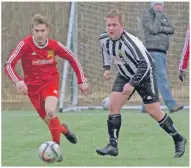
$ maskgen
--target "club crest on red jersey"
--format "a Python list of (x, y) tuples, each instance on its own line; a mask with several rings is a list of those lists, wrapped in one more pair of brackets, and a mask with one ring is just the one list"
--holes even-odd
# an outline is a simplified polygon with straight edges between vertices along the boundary
[(53, 58), (54, 56), (54, 50), (49, 50), (48, 53), (48, 58)]

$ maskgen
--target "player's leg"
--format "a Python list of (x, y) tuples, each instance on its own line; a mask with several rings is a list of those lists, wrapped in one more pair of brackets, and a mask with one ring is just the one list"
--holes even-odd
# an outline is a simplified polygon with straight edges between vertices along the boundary
[[(44, 108), (46, 112), (46, 117), (44, 119), (45, 123), (47, 123), (51, 134), (52, 136), (52, 140), (58, 144), (60, 145), (60, 136), (61, 128), (60, 121), (57, 116), (56, 113), (56, 109), (58, 101), (58, 98), (54, 96), (48, 96), (45, 98), (44, 107)], [(57, 160), (57, 162), (61, 162), (63, 160), (63, 156), (61, 154), (60, 156)]]
[[(48, 88), (47, 88), (43, 91), (36, 95), (30, 95), (29, 93), (29, 98), (39, 115), (44, 121), (49, 127), (50, 120), (50, 116), (49, 118), (45, 109), (45, 102), (46, 96), (51, 95), (51, 90), (54, 90), (54, 87), (50, 87)], [(71, 132), (68, 128), (66, 124), (64, 123), (63, 122), (60, 126), (60, 133), (64, 134), (65, 136), (70, 142), (75, 144), (77, 141), (76, 136), (73, 134)], [(57, 105), (58, 100), (57, 99), (56, 100), (57, 96), (52, 94), (54, 96), (51, 96), (56, 98), (51, 99), (53, 98), (48, 99), (50, 98), (47, 99), (48, 105), (49, 103), (51, 107), (55, 107), (54, 108), (50, 110), (52, 111), (56, 111), (55, 109), (56, 104)], [(56, 118), (53, 120), (59, 120), (56, 115)], [(55, 104), (53, 106), (51, 103)], [(53, 140), (54, 142), (54, 137)], [(58, 139), (57, 137), (56, 139)], [(51, 134), (52, 136), (52, 133)]]
[[(36, 110), (41, 118), (45, 121), (45, 122), (50, 128), (50, 122), (51, 124), (50, 120), (52, 120), (55, 116), (54, 112), (50, 112), (53, 111), (55, 111), (54, 106), (58, 105), (57, 104), (57, 100), (58, 101), (56, 97), (51, 98), (47, 97), (47, 101), (44, 102), (42, 95), (42, 93), (39, 93), (39, 94), (31, 96), (29, 96), (30, 99), (32, 103), (36, 109)], [(59, 135), (55, 135), (58, 134), (57, 131), (55, 134), (54, 132), (56, 131), (52, 131), (55, 129), (53, 127), (53, 130), (50, 130), (52, 136), (52, 140), (57, 143), (59, 144), (60, 142), (60, 128), (59, 130)], [(52, 103), (49, 103), (50, 102)]]
[[(49, 125), (49, 121), (47, 115), (46, 115), (43, 120), (44, 120), (45, 124)], [(45, 113), (46, 113), (46, 112), (45, 111)]]
[(185, 152), (186, 138), (181, 135), (178, 131), (173, 122), (173, 121), (170, 116), (169, 116), (160, 110), (160, 106), (159, 102), (154, 102), (156, 103), (146, 104), (145, 104), (148, 114), (158, 122), (161, 128), (162, 128), (173, 138), (175, 146), (175, 153), (174, 157), (181, 157), (184, 153)]
[(46, 112), (44, 108), (44, 103), (41, 96), (41, 93), (40, 93), (36, 95), (28, 95), (29, 98), (31, 102), (36, 110), (36, 111), (41, 118), (42, 119), (44, 120), (47, 125), (48, 125), (48, 120), (44, 118), (46, 118)]
[(58, 96), (56, 91), (58, 87), (53, 85), (45, 89), (43, 93), (43, 97), (45, 100), (45, 101), (44, 105), (47, 116), (44, 119), (45, 122), (48, 123), (49, 129), (53, 138), (54, 141), (58, 143), (60, 142), (60, 133), (63, 133), (68, 140), (72, 143), (74, 144), (77, 143), (77, 139), (75, 135), (70, 131), (65, 123), (62, 123), (61, 125), (59, 118), (57, 117), (56, 112), (58, 101)]
[(52, 136), (54, 142), (57, 142), (55, 143), (60, 144), (60, 121), (56, 115), (56, 109), (58, 101), (58, 98), (53, 96), (47, 96), (45, 99), (45, 103), (44, 105), (47, 116), (48, 122), (49, 122), (48, 126)]
[[(47, 114), (46, 113), (44, 105), (45, 106), (44, 102), (45, 103), (42, 97), (42, 94), (40, 93), (37, 95), (29, 96), (30, 99), (32, 103), (36, 109), (36, 110), (41, 118), (42, 118), (42, 121), (43, 119), (45, 123), (49, 126), (49, 118)], [(59, 144), (58, 140), (57, 139), (59, 138), (55, 138), (54, 133), (51, 132), (52, 138), (53, 141), (58, 143)], [(60, 155), (60, 158), (58, 158), (57, 162), (61, 162), (63, 159), (62, 155)]]
[(127, 95), (123, 95), (122, 93), (123, 87), (128, 81), (125, 80), (122, 76), (118, 75), (115, 81), (112, 91), (110, 95), (109, 107), (109, 111), (107, 123), (108, 129), (109, 139), (109, 143), (106, 147), (99, 149), (96, 150), (97, 153), (101, 155), (106, 155), (117, 156), (118, 154), (118, 138), (121, 125), (121, 116), (120, 111), (127, 99)]
[[(173, 138), (175, 145), (175, 157), (180, 157), (184, 154), (186, 142), (186, 138), (185, 138), (179, 133), (174, 124), (170, 116), (169, 116), (160, 110), (160, 106), (158, 92), (155, 76), (151, 70), (152, 75), (149, 75), (148, 78), (144, 84), (144, 85), (141, 86), (137, 88), (137, 92), (139, 93), (142, 98), (146, 108), (146, 110), (151, 117), (155, 119), (164, 130)], [(152, 80), (151, 78), (150, 80), (150, 76), (153, 76)]]
[[(60, 133), (63, 133), (65, 136), (69, 131), (69, 130), (67, 126), (65, 125), (67, 124), (62, 123), (61, 126), (60, 131), (61, 129)], [(49, 125), (49, 120), (47, 114), (43, 119), (46, 124)], [(45, 114), (46, 112), (44, 108)], [(44, 104), (43, 105), (44, 107)]]

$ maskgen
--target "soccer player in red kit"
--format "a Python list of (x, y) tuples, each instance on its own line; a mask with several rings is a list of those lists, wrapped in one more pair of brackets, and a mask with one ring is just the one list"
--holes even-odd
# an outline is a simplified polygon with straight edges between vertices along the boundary
[(185, 71), (188, 65), (189, 59), (189, 54), (190, 54), (189, 50), (190, 36), (190, 32), (189, 27), (186, 33), (186, 36), (183, 49), (182, 51), (181, 58), (179, 66), (179, 78), (183, 83), (183, 81), (185, 77)]
[[(59, 119), (56, 115), (56, 109), (58, 102), (59, 76), (56, 66), (57, 63), (55, 58), (58, 56), (68, 61), (76, 74), (78, 82), (79, 88), (86, 96), (87, 95), (88, 89), (87, 79), (86, 78), (77, 57), (75, 57), (71, 51), (62, 44), (54, 40), (48, 38), (50, 27), (46, 17), (36, 14), (32, 20), (32, 35), (29, 36), (20, 41), (16, 47), (11, 54), (5, 66), (6, 73), (11, 80), (15, 83), (16, 87), (22, 94), (27, 95), (38, 113), (48, 126), (52, 136), (53, 141), (60, 145), (60, 133), (63, 133), (70, 142), (75, 144), (77, 140), (75, 135), (71, 133), (66, 124), (61, 124)], [(24, 74), (24, 80), (20, 78), (14, 68), (16, 64), (21, 58), (21, 62)]]

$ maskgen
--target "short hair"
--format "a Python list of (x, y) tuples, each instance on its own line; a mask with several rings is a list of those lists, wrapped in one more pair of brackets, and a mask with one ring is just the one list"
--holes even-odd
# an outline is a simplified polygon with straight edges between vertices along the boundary
[(39, 14), (35, 14), (32, 19), (31, 21), (31, 25), (33, 28), (34, 25), (43, 24), (44, 24), (48, 27), (50, 27), (50, 26), (49, 22), (47, 18)]
[(119, 9), (115, 8), (112, 9), (107, 13), (106, 18), (117, 17), (119, 18), (119, 20), (121, 23), (122, 25), (124, 22), (124, 15)]

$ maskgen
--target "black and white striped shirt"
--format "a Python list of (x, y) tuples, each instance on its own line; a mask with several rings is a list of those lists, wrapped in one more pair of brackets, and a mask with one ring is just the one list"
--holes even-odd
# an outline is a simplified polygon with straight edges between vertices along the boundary
[(111, 40), (106, 31), (100, 35), (100, 43), (102, 48), (103, 66), (105, 70), (110, 69), (110, 68), (113, 62), (116, 65), (118, 72), (123, 76), (128, 79), (130, 79), (130, 83), (133, 85), (136, 85), (140, 83), (148, 73), (151, 69), (152, 72), (153, 60), (141, 41), (136, 37), (124, 30), (121, 36), (118, 40)]

